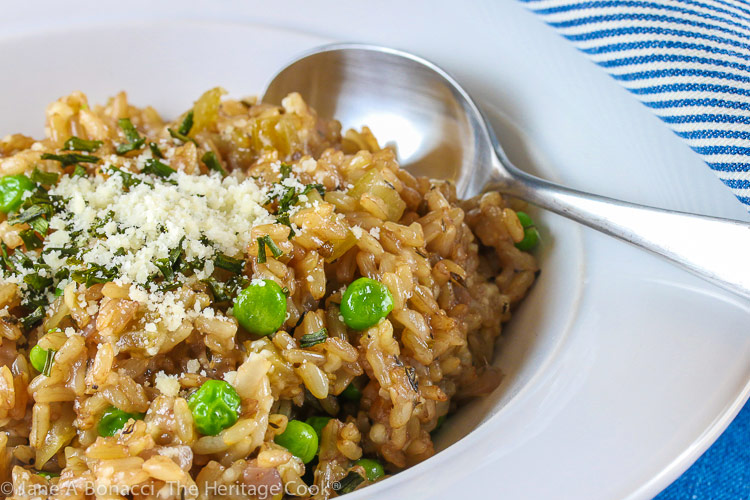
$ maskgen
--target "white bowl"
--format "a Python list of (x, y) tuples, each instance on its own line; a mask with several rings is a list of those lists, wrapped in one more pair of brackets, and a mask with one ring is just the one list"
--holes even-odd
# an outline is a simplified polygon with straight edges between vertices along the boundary
[[(663, 206), (740, 218), (748, 216), (686, 147), (613, 83), (513, 2), (472, 2), (458, 8), (436, 3), (383, 1), (377, 8), (342, 2), (327, 8), (300, 1), (275, 5), (224, 2), (188, 10), (184, 2), (132, 0), (126, 4), (90, 6), (80, 0), (7, 6), (0, 28), (3, 77), (0, 81), (0, 134), (15, 132), (41, 135), (44, 105), (73, 90), (84, 90), (95, 103), (124, 88), (134, 104), (153, 104), (166, 116), (175, 116), (205, 90), (219, 84), (235, 95), (257, 93), (278, 67), (302, 50), (340, 38), (396, 45), (422, 54), (453, 71), (481, 101), (495, 104), (492, 112), (502, 144), (519, 165), (584, 189)], [(750, 338), (747, 334), (748, 304), (642, 253), (552, 215), (536, 213), (544, 229), (540, 279), (510, 325), (496, 363), (507, 375), (497, 392), (466, 407), (448, 422), (436, 441), (442, 452), (417, 466), (347, 498), (449, 499), (459, 497), (519, 499), (650, 498), (680, 474), (722, 431), (750, 393)]]

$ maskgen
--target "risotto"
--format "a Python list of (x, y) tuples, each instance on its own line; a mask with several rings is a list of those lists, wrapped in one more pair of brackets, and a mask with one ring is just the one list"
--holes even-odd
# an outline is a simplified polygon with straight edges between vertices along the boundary
[(462, 401), (492, 392), (502, 377), (489, 363), (503, 324), (534, 282), (538, 269), (530, 251), (539, 237), (530, 218), (495, 192), (460, 201), (451, 183), (413, 176), (399, 168), (393, 150), (380, 147), (369, 130), (341, 132), (339, 122), (320, 119), (298, 94), (290, 94), (280, 106), (223, 98), (222, 88), (207, 91), (175, 122), (165, 122), (152, 107), (136, 108), (120, 93), (104, 106), (91, 106), (84, 95), (76, 92), (48, 106), (45, 140), (10, 134), (0, 142), (0, 477), (6, 498), (202, 498), (333, 498), (369, 485), (433, 455), (432, 435)]

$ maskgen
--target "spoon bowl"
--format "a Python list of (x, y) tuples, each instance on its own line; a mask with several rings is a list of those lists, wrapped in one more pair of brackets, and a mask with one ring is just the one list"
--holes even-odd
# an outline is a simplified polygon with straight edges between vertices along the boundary
[(269, 82), (262, 98), (264, 102), (279, 104), (286, 95), (296, 91), (324, 118), (338, 118), (346, 128), (369, 127), (381, 143), (395, 145), (400, 163), (412, 173), (454, 182), (459, 195), (465, 197), (490, 189), (524, 199), (546, 209), (657, 254), (716, 284), (745, 297), (750, 297), (750, 267), (747, 263), (747, 250), (750, 246), (750, 225), (744, 222), (647, 207), (570, 189), (527, 174), (516, 167), (508, 160), (490, 125), (472, 99), (453, 77), (433, 63), (407, 52), (379, 46), (356, 44), (334, 44), (321, 47), (300, 56), (285, 67)]

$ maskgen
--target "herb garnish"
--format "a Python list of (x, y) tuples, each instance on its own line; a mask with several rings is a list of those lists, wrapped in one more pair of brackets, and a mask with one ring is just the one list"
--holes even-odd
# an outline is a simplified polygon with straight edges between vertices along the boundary
[(245, 264), (244, 260), (232, 258), (222, 254), (218, 254), (215, 258), (214, 262), (215, 266), (229, 271), (235, 274), (238, 274), (242, 273)]
[(266, 263), (266, 245), (271, 252), (274, 258), (280, 257), (283, 253), (281, 250), (270, 237), (269, 235), (264, 235), (264, 236), (257, 238), (258, 248), (258, 257), (257, 259), (258, 263)]
[(44, 308), (40, 305), (31, 313), (20, 320), (21, 323), (26, 331), (30, 330), (34, 326), (42, 320), (44, 316)]
[(59, 176), (57, 173), (51, 172), (43, 172), (36, 167), (29, 178), (35, 183), (50, 186), (57, 183)]
[(227, 172), (223, 168), (216, 155), (213, 151), (208, 151), (202, 156), (201, 161), (206, 165), (208, 169), (220, 172), (222, 176), (226, 176)]
[(60, 155), (45, 153), (41, 155), (41, 160), (52, 160), (59, 161), (63, 167), (69, 166), (78, 163), (97, 163), (101, 160), (97, 156), (80, 154), (78, 153), (69, 153)]
[(129, 143), (119, 144), (116, 148), (116, 152), (121, 155), (142, 148), (145, 142), (145, 138), (142, 138), (129, 118), (122, 118), (118, 120), (118, 124), (122, 130)]
[(183, 121), (178, 129), (178, 132), (183, 135), (188, 135), (192, 128), (194, 121), (194, 111), (190, 110), (186, 115)]
[(319, 329), (319, 331), (303, 335), (300, 340), (300, 347), (304, 348), (308, 348), (321, 343), (324, 343), (328, 337), (326, 328)]
[(280, 167), (281, 180), (283, 180), (287, 178), (291, 175), (292, 171), (292, 165), (284, 163), (282, 163)]
[(142, 173), (148, 173), (164, 178), (168, 177), (176, 172), (176, 170), (154, 158), (146, 160), (145, 164), (142, 170)]
[(153, 157), (161, 159), (165, 158), (164, 154), (162, 153), (158, 146), (155, 142), (150, 142), (149, 144), (149, 148), (151, 152)]
[(176, 139), (186, 142), (190, 141), (197, 145), (197, 143), (194, 139), (189, 137), (188, 135), (193, 125), (193, 118), (194, 114), (193, 110), (188, 112), (180, 126), (177, 130), (170, 128), (167, 129), (171, 136)]
[(112, 166), (108, 167), (113, 171), (121, 175), (123, 179), (123, 185), (127, 188), (137, 185), (142, 183), (143, 181), (133, 176), (133, 174), (129, 172), (123, 170), (118, 167)]
[(95, 152), (102, 146), (103, 142), (96, 140), (87, 140), (72, 136), (64, 143), (63, 150), (70, 151), (76, 151)]

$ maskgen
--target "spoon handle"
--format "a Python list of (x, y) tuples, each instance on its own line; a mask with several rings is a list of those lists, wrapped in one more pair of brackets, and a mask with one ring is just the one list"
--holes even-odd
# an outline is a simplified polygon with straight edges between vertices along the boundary
[(514, 181), (510, 181), (506, 191), (541, 207), (662, 256), (692, 272), (718, 285), (743, 296), (750, 297), (750, 224), (744, 222), (648, 207), (569, 189), (527, 174), (513, 167)]

